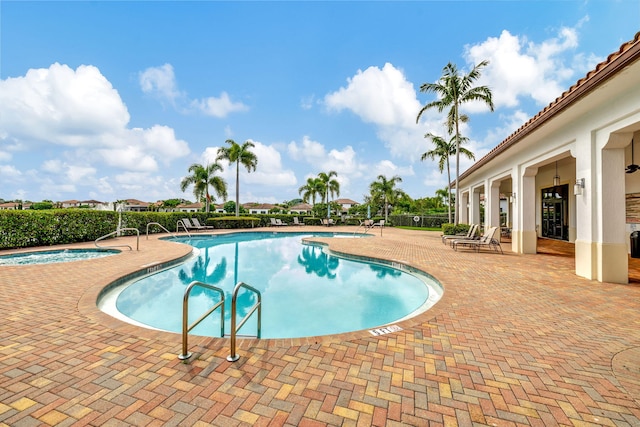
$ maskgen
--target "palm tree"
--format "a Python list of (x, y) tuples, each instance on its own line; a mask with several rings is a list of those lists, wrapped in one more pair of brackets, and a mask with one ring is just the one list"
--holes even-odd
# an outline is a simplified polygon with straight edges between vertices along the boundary
[(462, 153), (470, 159), (475, 159), (474, 154), (470, 151), (463, 147), (457, 148), (456, 140), (461, 144), (469, 140), (465, 137), (461, 137), (457, 139), (454, 135), (448, 142), (442, 137), (429, 133), (425, 134), (425, 138), (430, 138), (435, 146), (435, 148), (422, 154), (421, 159), (423, 161), (429, 158), (433, 160), (437, 158), (438, 160), (439, 171), (442, 173), (446, 167), (447, 174), (448, 192), (447, 196), (448, 206), (448, 221), (450, 224), (452, 219), (451, 208), (451, 198), (450, 157), (457, 153)]
[(330, 212), (329, 197), (339, 196), (340, 189), (340, 185), (338, 181), (331, 178), (337, 177), (337, 173), (335, 171), (331, 171), (328, 173), (322, 172), (318, 174), (318, 178), (321, 184), (321, 194), (323, 195), (323, 199), (327, 205), (327, 220), (330, 216)]
[(388, 222), (388, 208), (389, 204), (394, 205), (400, 197), (404, 196), (405, 194), (401, 189), (396, 188), (396, 184), (402, 182), (402, 178), (399, 176), (395, 176), (390, 179), (383, 175), (379, 175), (376, 181), (372, 182), (370, 185), (371, 200), (376, 202), (382, 200), (385, 211), (385, 222)]
[[(443, 189), (438, 189), (435, 191), (435, 195), (434, 199), (436, 202), (436, 208), (438, 209), (445, 203), (449, 203), (450, 191), (450, 186), (448, 186)], [(451, 215), (449, 212), (449, 223), (451, 222)]]
[(187, 170), (192, 174), (182, 179), (180, 186), (183, 193), (192, 183), (194, 187), (193, 194), (199, 202), (204, 198), (206, 207), (205, 211), (209, 214), (211, 197), (209, 191), (209, 186), (212, 186), (216, 195), (226, 200), (227, 194), (227, 185), (223, 178), (214, 175), (224, 169), (217, 161), (212, 164), (207, 164), (206, 167), (196, 163), (192, 164)]
[[(459, 161), (461, 137), (459, 127), (460, 123), (464, 121), (464, 117), (460, 112), (461, 105), (472, 101), (483, 101), (493, 112), (494, 108), (491, 90), (486, 86), (473, 86), (474, 82), (479, 78), (481, 69), (489, 64), (486, 60), (476, 65), (467, 75), (461, 75), (455, 64), (449, 63), (443, 68), (443, 74), (436, 83), (426, 83), (420, 86), (420, 91), (424, 93), (435, 92), (440, 98), (428, 103), (422, 107), (417, 116), (416, 123), (418, 123), (422, 114), (430, 108), (436, 108), (440, 113), (447, 109), (447, 125), (449, 133), (455, 135), (456, 145), (456, 178), (455, 183), (456, 191), (459, 191)], [(455, 209), (455, 224), (458, 225), (459, 215), (459, 209)]]
[(306, 184), (300, 187), (298, 190), (299, 193), (302, 197), (303, 202), (308, 203), (311, 201), (313, 206), (315, 206), (316, 195), (323, 195), (323, 184), (320, 178), (311, 178), (311, 177), (307, 179)]
[(254, 143), (250, 141), (246, 141), (241, 145), (237, 144), (234, 140), (230, 139), (225, 141), (230, 147), (222, 147), (218, 149), (216, 161), (221, 160), (226, 160), (230, 163), (236, 163), (236, 209), (235, 216), (239, 217), (239, 173), (240, 165), (244, 165), (248, 172), (255, 171), (258, 163), (257, 156), (249, 149), (255, 147)]

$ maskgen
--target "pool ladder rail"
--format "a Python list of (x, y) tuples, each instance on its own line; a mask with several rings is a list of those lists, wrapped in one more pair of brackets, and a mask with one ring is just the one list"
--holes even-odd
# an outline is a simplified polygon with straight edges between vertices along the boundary
[(172, 237), (177, 238), (178, 236), (171, 232), (166, 228), (164, 226), (157, 222), (150, 222), (152, 223), (148, 223), (146, 227), (146, 235), (147, 241), (149, 238), (149, 230), (150, 226), (154, 225), (159, 227), (167, 233), (171, 235)]
[(98, 242), (109, 237), (116, 235), (120, 236), (123, 231), (135, 231), (137, 235), (136, 250), (139, 250), (139, 243), (140, 233), (137, 228), (120, 228), (113, 232), (98, 238), (94, 242), (96, 247), (101, 248), (128, 247), (131, 251), (133, 250), (131, 246), (126, 244), (119, 245), (115, 245), (99, 246)]
[[(220, 321), (221, 327), (220, 336), (225, 338), (224, 325), (224, 316), (225, 294), (223, 290), (217, 287), (198, 281), (194, 281), (186, 288), (183, 298), (182, 337), (182, 353), (177, 357), (181, 360), (189, 359), (192, 355), (188, 350), (188, 333), (206, 318), (219, 308), (221, 317)], [(237, 334), (254, 312), (257, 312), (257, 333), (256, 338), (261, 339), (261, 294), (258, 290), (243, 282), (239, 282), (235, 287), (233, 292), (231, 306), (230, 355), (226, 357), (228, 361), (233, 362), (238, 360), (239, 356), (236, 352), (236, 342)], [(220, 294), (220, 301), (189, 326), (188, 321), (188, 301), (191, 290), (196, 287), (202, 287), (210, 289)], [(241, 321), (237, 324), (237, 300), (238, 294), (242, 287), (257, 295), (257, 301)]]

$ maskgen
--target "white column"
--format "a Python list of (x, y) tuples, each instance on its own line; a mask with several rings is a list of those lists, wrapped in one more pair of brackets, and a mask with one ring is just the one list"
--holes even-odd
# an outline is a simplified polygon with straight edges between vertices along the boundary
[(476, 188), (472, 190), (472, 199), (470, 205), (470, 209), (471, 223), (476, 224), (480, 224), (480, 188)]
[(528, 168), (522, 178), (521, 187), (521, 194), (519, 197), (518, 207), (519, 209), (518, 216), (521, 220), (519, 234), (519, 248), (518, 252), (535, 254), (537, 251), (537, 238), (538, 236), (536, 228), (536, 189), (535, 180), (538, 168)]
[(513, 253), (519, 253), (519, 235), (518, 233), (521, 228), (521, 223), (519, 219), (519, 200), (522, 195), (520, 191), (521, 182), (518, 171), (519, 171), (519, 166), (514, 166), (511, 173), (512, 185), (512, 196), (510, 206), (511, 235), (512, 241), (511, 245)]
[(500, 227), (500, 181), (494, 181), (489, 185), (484, 186), (490, 190), (485, 193), (485, 228), (492, 227)]
[(596, 235), (597, 225), (594, 221), (594, 213), (596, 198), (595, 190), (598, 186), (594, 183), (598, 172), (592, 166), (594, 156), (594, 149), (591, 135), (587, 134), (577, 138), (575, 151), (576, 163), (576, 179), (585, 178), (585, 187), (580, 195), (575, 197), (576, 219), (575, 264), (575, 271), (577, 275), (593, 280), (597, 278), (596, 257), (597, 253), (596, 242)]
[(602, 149), (602, 169), (599, 193), (603, 202), (598, 203), (598, 227), (601, 232), (598, 237), (597, 266), (598, 273), (597, 280), (607, 282), (628, 284), (628, 257), (625, 226), (626, 220), (625, 180), (624, 148)]
[(464, 193), (461, 193), (459, 202), (458, 203), (457, 209), (459, 209), (459, 222), (464, 224), (469, 222), (469, 211), (468, 207), (469, 201), (469, 191), (465, 191)]

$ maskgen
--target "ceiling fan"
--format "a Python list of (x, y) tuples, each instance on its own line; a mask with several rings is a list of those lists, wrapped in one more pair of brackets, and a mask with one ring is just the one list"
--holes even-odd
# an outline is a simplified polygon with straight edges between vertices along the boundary
[(626, 167), (625, 172), (629, 174), (629, 173), (633, 173), (640, 169), (640, 166), (634, 163), (634, 149), (633, 138), (632, 140), (632, 163)]

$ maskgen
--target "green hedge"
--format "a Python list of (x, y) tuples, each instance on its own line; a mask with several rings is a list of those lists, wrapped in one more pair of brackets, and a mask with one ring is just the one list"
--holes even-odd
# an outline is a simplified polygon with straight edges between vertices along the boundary
[(470, 225), (468, 224), (460, 224), (456, 225), (451, 223), (445, 223), (443, 224), (442, 225), (442, 230), (444, 235), (454, 235), (459, 234), (466, 233), (469, 231)]
[[(216, 229), (232, 229), (270, 226), (270, 218), (278, 218), (289, 224), (293, 224), (293, 216), (310, 225), (321, 223), (321, 219), (299, 215), (273, 214), (234, 217), (224, 214), (199, 212), (195, 213), (173, 212), (128, 212), (100, 211), (88, 209), (53, 209), (51, 210), (0, 210), (0, 249), (56, 245), (92, 241), (116, 231), (121, 217), (121, 228), (137, 228), (141, 235), (148, 233), (164, 233), (164, 229), (175, 232), (178, 220), (197, 217), (201, 224), (211, 225)], [(156, 223), (162, 226), (150, 225)], [(124, 234), (133, 234), (132, 231)]]
[(249, 228), (253, 228), (261, 225), (261, 218), (255, 217), (228, 217), (213, 217), (207, 219), (207, 225), (212, 226), (216, 229), (226, 229)]

